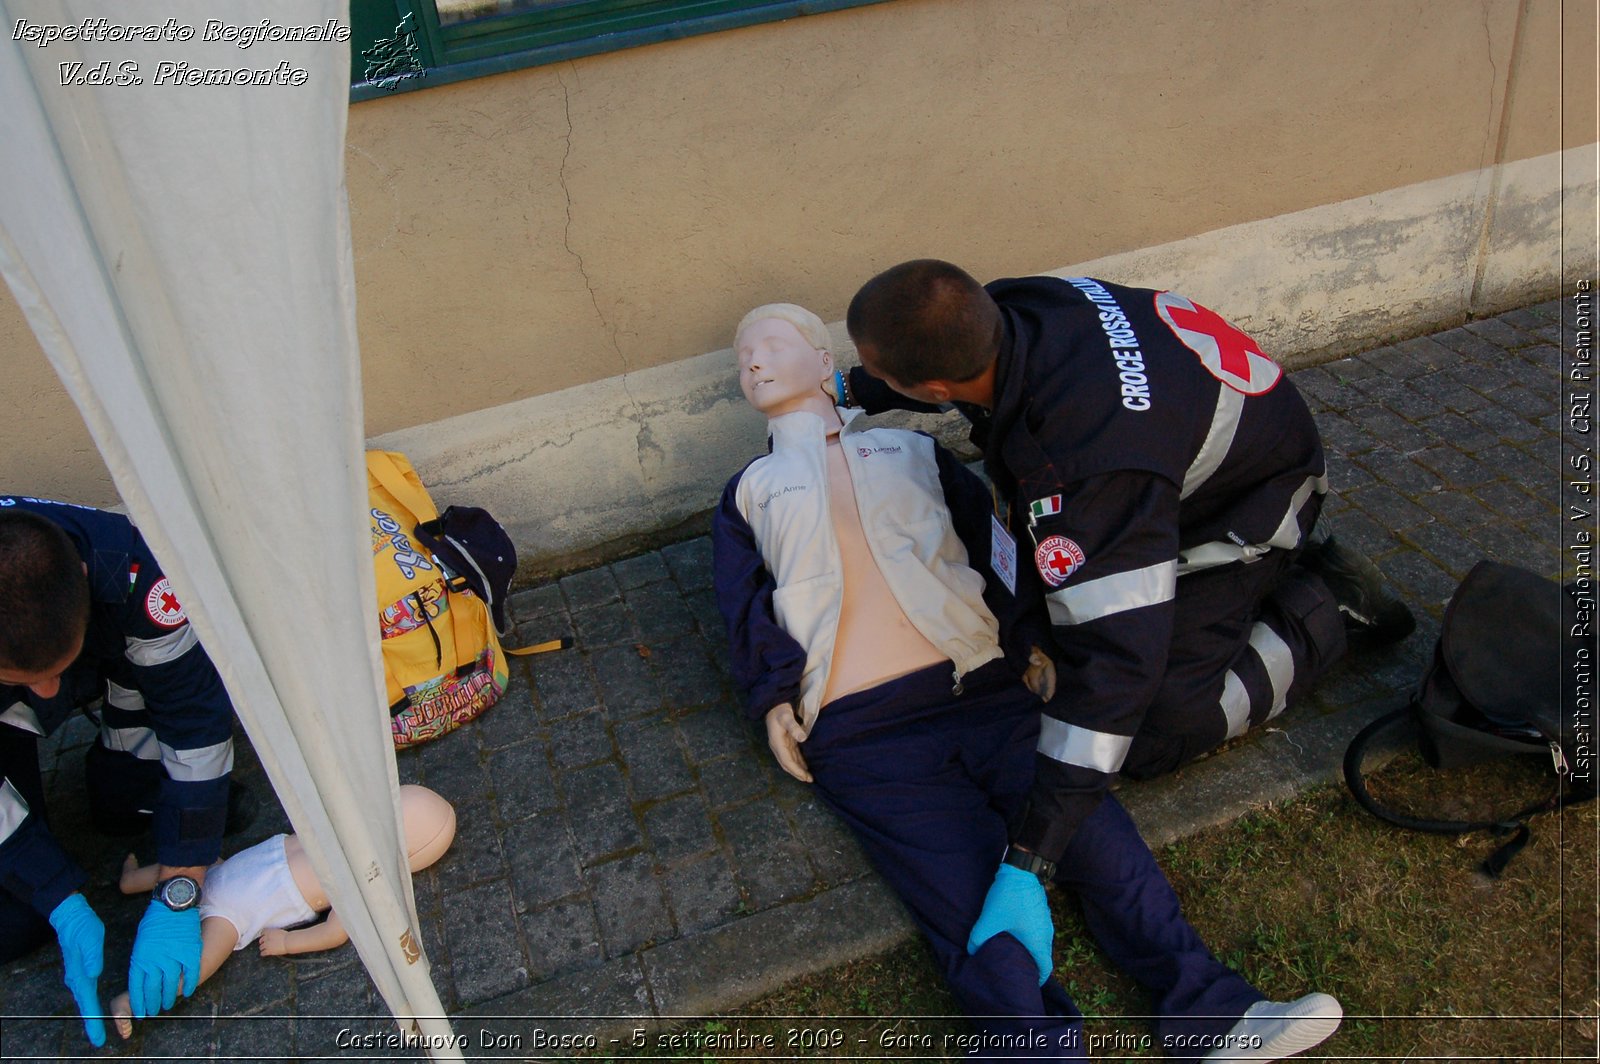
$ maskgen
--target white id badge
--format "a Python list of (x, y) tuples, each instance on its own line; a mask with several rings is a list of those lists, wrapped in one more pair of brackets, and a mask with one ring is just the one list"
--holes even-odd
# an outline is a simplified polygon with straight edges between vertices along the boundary
[(1015, 596), (1017, 573), (1017, 544), (998, 517), (991, 513), (991, 569), (1001, 580), (1011, 594)]

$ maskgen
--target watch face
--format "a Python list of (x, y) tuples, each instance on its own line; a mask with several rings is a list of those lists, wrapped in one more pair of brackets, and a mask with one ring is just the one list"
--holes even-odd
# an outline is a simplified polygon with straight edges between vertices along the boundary
[(185, 876), (177, 876), (163, 882), (158, 888), (158, 897), (166, 906), (176, 911), (181, 911), (192, 907), (198, 901), (199, 889), (197, 881)]

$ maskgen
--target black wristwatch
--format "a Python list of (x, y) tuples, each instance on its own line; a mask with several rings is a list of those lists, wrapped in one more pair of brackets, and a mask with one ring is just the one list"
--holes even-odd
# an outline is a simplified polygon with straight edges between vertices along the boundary
[(158, 901), (175, 912), (185, 911), (198, 905), (201, 897), (201, 887), (197, 880), (185, 875), (178, 875), (158, 882), (153, 893), (153, 900)]
[(1043, 883), (1048, 884), (1055, 876), (1057, 867), (1055, 863), (1037, 854), (1024, 851), (1008, 846), (1002, 858), (1002, 863), (1032, 873)]

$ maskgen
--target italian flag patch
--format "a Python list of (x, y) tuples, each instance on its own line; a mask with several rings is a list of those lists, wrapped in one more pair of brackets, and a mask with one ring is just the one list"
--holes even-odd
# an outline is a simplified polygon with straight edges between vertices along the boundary
[(1061, 495), (1058, 494), (1035, 500), (1030, 505), (1031, 515), (1035, 521), (1047, 517), (1059, 514), (1062, 508)]

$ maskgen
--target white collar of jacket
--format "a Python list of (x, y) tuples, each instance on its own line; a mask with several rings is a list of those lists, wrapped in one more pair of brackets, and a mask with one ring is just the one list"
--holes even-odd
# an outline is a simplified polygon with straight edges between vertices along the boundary
[[(818, 415), (806, 410), (800, 410), (768, 419), (768, 435), (773, 439), (774, 448), (783, 444), (826, 438), (827, 426), (824, 420)], [(836, 407), (836, 411), (843, 423), (841, 434), (852, 431), (852, 422), (865, 412), (860, 408)], [(866, 427), (858, 426), (857, 431)]]
[[(1003, 655), (998, 642), (998, 624), (982, 598), (984, 582), (955, 533), (943, 494), (933, 440), (921, 434), (856, 422), (860, 410), (840, 410), (851, 445), (844, 448), (863, 529), (879, 559), (882, 575), (911, 623), (952, 661), (955, 671), (963, 674)], [(769, 420), (774, 450), (751, 464), (740, 479), (736, 499), (776, 585), (772, 603), (778, 624), (805, 649), (806, 662), (801, 682), (800, 720), (809, 731), (821, 706), (833, 653), (842, 596), (842, 562), (828, 506), (826, 424), (820, 416), (803, 410)]]

